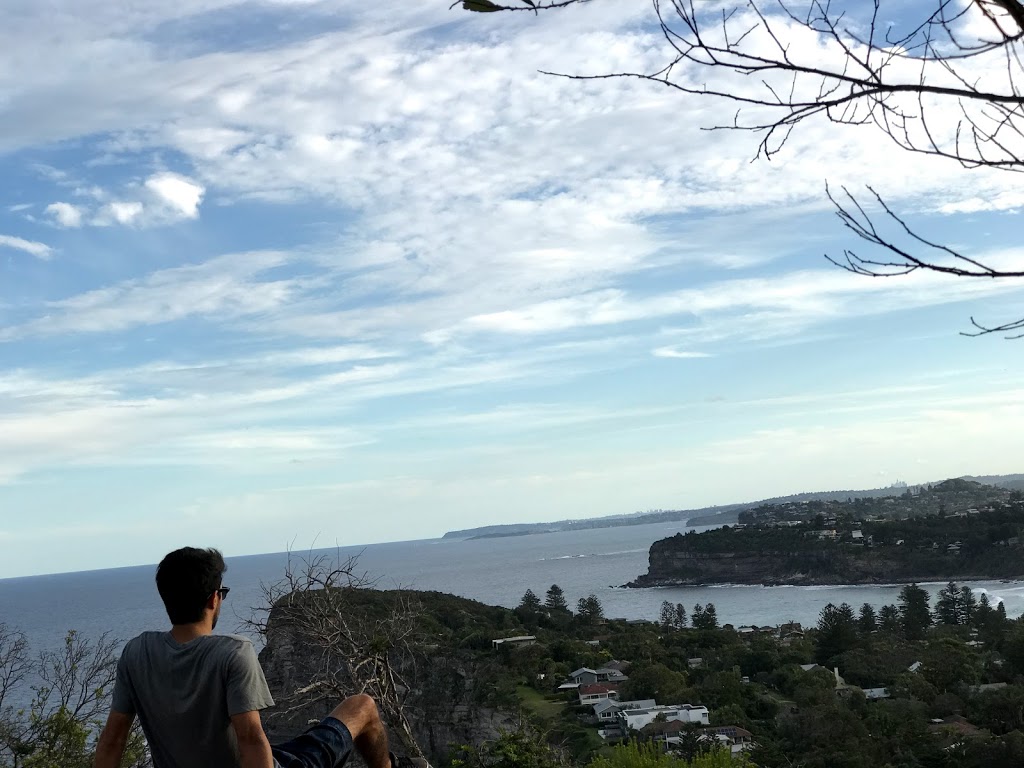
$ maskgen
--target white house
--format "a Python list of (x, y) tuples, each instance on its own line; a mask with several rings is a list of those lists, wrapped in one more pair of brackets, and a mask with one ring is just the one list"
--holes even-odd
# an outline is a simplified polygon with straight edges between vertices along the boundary
[(615, 722), (620, 711), (629, 710), (643, 709), (657, 706), (656, 701), (652, 700), (617, 701), (613, 699), (604, 699), (594, 703), (593, 710), (595, 715), (601, 723), (608, 723)]
[(620, 724), (627, 730), (639, 730), (653, 722), (661, 715), (665, 721), (689, 722), (704, 725), (709, 725), (709, 711), (704, 705), (666, 705), (619, 711), (618, 716)]
[(581, 685), (578, 690), (579, 698), (579, 703), (582, 705), (594, 704), (605, 699), (618, 699), (619, 694), (616, 687), (612, 685), (597, 683), (598, 684)]

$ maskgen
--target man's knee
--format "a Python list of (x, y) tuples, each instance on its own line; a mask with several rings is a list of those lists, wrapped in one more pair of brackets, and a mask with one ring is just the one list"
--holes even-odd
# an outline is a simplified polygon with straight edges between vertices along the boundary
[(380, 714), (375, 700), (367, 694), (357, 694), (345, 699), (331, 714), (345, 724), (355, 737), (367, 729), (380, 722)]

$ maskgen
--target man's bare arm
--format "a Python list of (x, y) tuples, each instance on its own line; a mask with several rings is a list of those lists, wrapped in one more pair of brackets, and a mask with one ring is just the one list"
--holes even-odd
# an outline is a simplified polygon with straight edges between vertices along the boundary
[(121, 762), (129, 735), (135, 716), (112, 710), (97, 742), (93, 768), (120, 768)]
[(241, 761), (241, 768), (273, 768), (274, 764), (270, 745), (262, 726), (258, 711), (251, 711), (232, 716), (231, 721), (235, 731), (239, 747)]

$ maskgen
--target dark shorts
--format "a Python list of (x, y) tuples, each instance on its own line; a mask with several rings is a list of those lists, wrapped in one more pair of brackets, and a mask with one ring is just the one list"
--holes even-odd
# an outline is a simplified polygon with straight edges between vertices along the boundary
[(272, 752), (275, 759), (283, 768), (339, 768), (346, 763), (353, 749), (353, 741), (349, 729), (338, 719), (329, 716), (296, 738), (281, 744), (272, 746)]

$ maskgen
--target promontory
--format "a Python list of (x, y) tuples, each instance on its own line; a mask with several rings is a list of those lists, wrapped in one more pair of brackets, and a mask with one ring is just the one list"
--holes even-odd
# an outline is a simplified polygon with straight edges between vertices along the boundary
[(716, 584), (816, 585), (833, 584), (875, 584), (938, 581), (1024, 578), (1024, 499), (1020, 493), (960, 480), (950, 481), (915, 494), (885, 500), (766, 505), (742, 514), (740, 524), (702, 532), (679, 533), (651, 545), (648, 571), (626, 586), (641, 587)]

